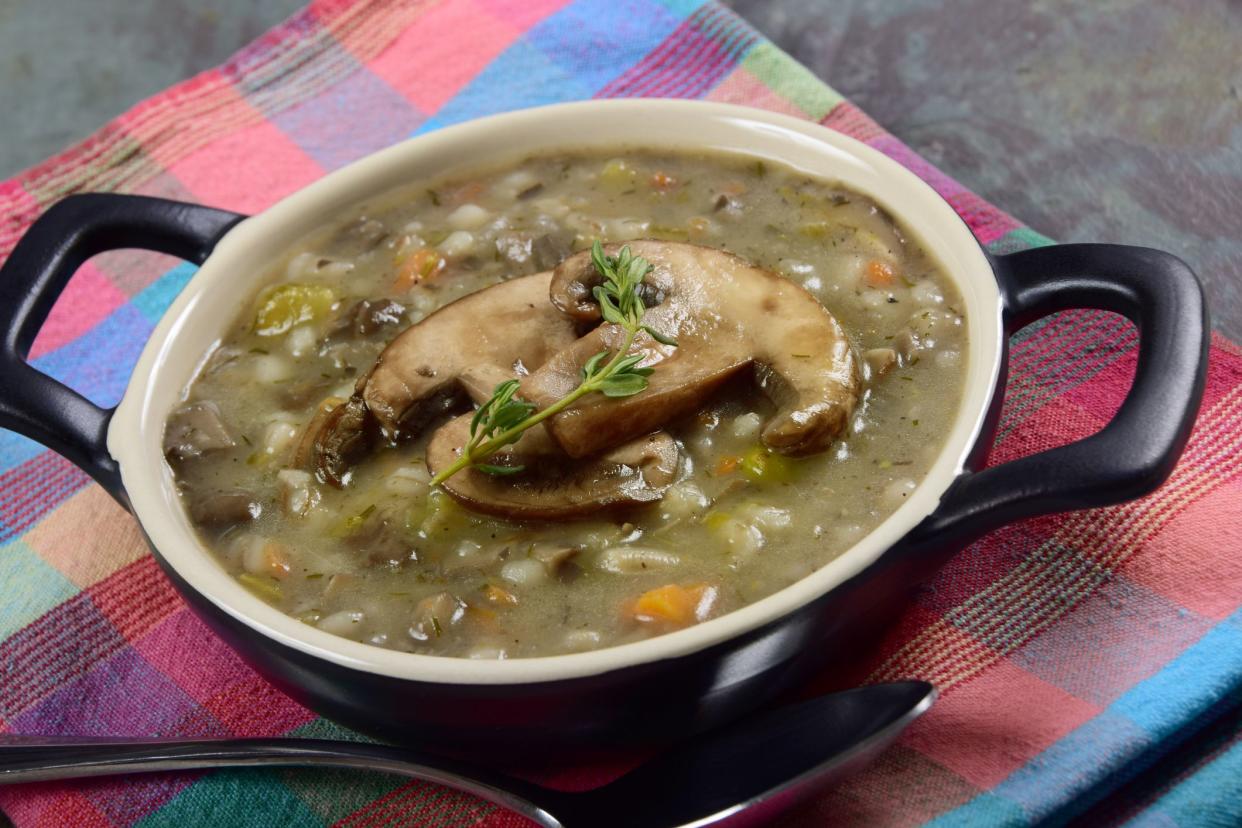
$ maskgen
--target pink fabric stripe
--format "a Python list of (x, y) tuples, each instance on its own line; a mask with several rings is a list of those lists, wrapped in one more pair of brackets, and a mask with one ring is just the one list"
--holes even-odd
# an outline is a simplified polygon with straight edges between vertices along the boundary
[(967, 192), (963, 186), (931, 165), (916, 154), (906, 145), (894, 137), (886, 135), (868, 143), (916, 174), (934, 188), (945, 199)]
[(94, 327), (115, 310), (128, 302), (128, 297), (112, 283), (110, 279), (91, 262), (87, 262), (80, 268), (54, 306), (32, 346), (30, 355), (32, 359), (70, 343)]

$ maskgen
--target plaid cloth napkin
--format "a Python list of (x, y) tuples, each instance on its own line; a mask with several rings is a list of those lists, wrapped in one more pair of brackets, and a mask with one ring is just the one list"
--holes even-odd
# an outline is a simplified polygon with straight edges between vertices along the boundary
[[(790, 818), (791, 825), (1023, 825), (1082, 817), (1088, 824), (1242, 825), (1242, 754), (1235, 704), (1242, 689), (1242, 350), (1218, 337), (1213, 345), (1205, 406), (1185, 457), (1162, 490), (1136, 504), (1022, 523), (994, 534), (957, 556), (909, 610), (884, 647), (853, 675), (826, 677), (814, 691), (856, 682), (922, 676), (942, 688), (939, 704), (872, 767)], [(147, 193), (255, 212), (344, 163), (416, 133), (500, 110), (599, 96), (679, 96), (745, 103), (817, 121), (887, 153), (933, 184), (995, 253), (1048, 242), (941, 174), (729, 12), (698, 0), (449, 0), (401, 3), (327, 0), (312, 5), (229, 61), (134, 108), (87, 141), (0, 186), (0, 259), (35, 216), (65, 194), (89, 189)], [(254, 674), (192, 616), (159, 572), (130, 517), (67, 461), (11, 433), (0, 432), (0, 730), (22, 733), (351, 736), (287, 699)], [(249, 770), (0, 788), (0, 806), (19, 825), (520, 825), (523, 820), (465, 795), (371, 773)], [(1017, 335), (995, 462), (1088, 435), (1108, 421), (1129, 385), (1135, 362), (1136, 333), (1112, 314), (1074, 311), (1045, 321)], [(193, 268), (152, 254), (112, 253), (85, 264), (52, 314), (32, 352), (37, 366), (104, 404), (118, 400), (140, 347)], [(548, 771), (546, 779), (572, 784), (593, 770)]]

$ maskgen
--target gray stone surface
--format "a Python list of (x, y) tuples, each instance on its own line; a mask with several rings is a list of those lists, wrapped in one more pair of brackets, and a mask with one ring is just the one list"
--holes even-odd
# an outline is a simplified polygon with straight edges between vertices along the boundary
[(1215, 326), (1236, 340), (1242, 339), (1242, 17), (1242, 4), (1228, 0), (1193, 0), (1153, 3), (1143, 0), (1041, 0), (1037, 3), (988, 0), (888, 0), (876, 3), (805, 0), (729, 0), (730, 6), (926, 158), (966, 186), (1057, 241), (1137, 243), (1170, 251), (1189, 262), (1207, 285)]
[(8, 177), (84, 137), (137, 102), (177, 82), (226, 60), (233, 52), (304, 5), (303, 0), (5, 0), (0, 0), (0, 114), (0, 178)]

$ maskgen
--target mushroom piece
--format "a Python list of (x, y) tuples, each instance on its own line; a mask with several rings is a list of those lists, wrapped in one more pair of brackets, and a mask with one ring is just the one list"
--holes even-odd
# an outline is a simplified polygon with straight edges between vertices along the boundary
[(216, 529), (225, 529), (259, 519), (263, 507), (253, 493), (239, 490), (217, 492), (194, 502), (190, 509), (191, 515), (196, 523)]
[(863, 353), (863, 361), (866, 367), (867, 380), (872, 382), (881, 378), (898, 364), (897, 352), (892, 348), (873, 348)]
[(298, 458), (313, 464), (328, 482), (340, 486), (349, 467), (366, 451), (378, 432), (392, 440), (404, 432), (418, 432), (433, 420), (464, 404), (467, 395), (481, 402), (489, 398), (495, 385), (540, 364), (578, 338), (574, 321), (548, 303), (550, 271), (505, 282), (468, 295), (444, 307), (404, 331), (385, 348), (370, 371), (357, 382), (353, 396), (330, 411), (310, 427)]
[(195, 458), (212, 451), (234, 447), (236, 442), (225, 423), (217, 405), (211, 401), (187, 403), (170, 415), (164, 437), (164, 450), (167, 457), (182, 460)]
[[(761, 440), (768, 448), (794, 457), (825, 451), (847, 425), (860, 391), (860, 369), (847, 337), (833, 316), (806, 289), (729, 253), (697, 245), (651, 241), (628, 242), (634, 255), (646, 258), (654, 267), (643, 282), (644, 324), (677, 342), (677, 347), (664, 346), (642, 332), (631, 350), (645, 354), (643, 365), (656, 368), (645, 391), (622, 399), (590, 394), (547, 422), (548, 431), (566, 453), (577, 459), (623, 443), (689, 413), (728, 378), (751, 367), (761, 390), (778, 408), (762, 429)], [(625, 334), (619, 326), (605, 323), (550, 359), (521, 382), (521, 395), (543, 409), (578, 385), (583, 365), (596, 353), (621, 347)], [(591, 293), (600, 280), (587, 251), (567, 258), (554, 270), (549, 292), (553, 304), (578, 323), (599, 321), (601, 312)], [(620, 246), (612, 243), (604, 250), (615, 257)]]
[[(487, 463), (502, 466), (525, 465), (525, 470), (515, 474), (496, 476), (468, 467), (442, 483), (450, 495), (470, 509), (505, 518), (518, 519), (558, 520), (595, 514), (602, 510), (625, 507), (658, 500), (675, 480), (681, 458), (676, 441), (666, 432), (658, 432), (636, 439), (595, 458), (576, 460), (567, 457), (540, 426), (529, 429), (517, 443), (492, 456)], [(456, 461), (469, 437), (470, 415), (459, 416), (436, 431), (427, 449), (428, 468), (435, 473)]]
[(294, 453), (294, 465), (305, 468), (314, 466), (328, 482), (338, 487), (347, 482), (349, 467), (370, 448), (377, 430), (374, 421), (362, 400), (356, 394), (349, 399), (329, 398), (323, 401), (305, 428)]

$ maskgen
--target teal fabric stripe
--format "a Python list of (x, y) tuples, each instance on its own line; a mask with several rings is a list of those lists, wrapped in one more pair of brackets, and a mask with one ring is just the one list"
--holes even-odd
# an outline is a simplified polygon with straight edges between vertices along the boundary
[[(1069, 807), (1083, 809), (1138, 770), (1153, 749), (1171, 749), (1179, 732), (1193, 727), (1223, 698), (1238, 698), (1242, 691), (1242, 609), (1220, 622), (1148, 680), (1136, 684), (1100, 714), (1060, 740), (999, 784), (994, 790), (934, 819), (929, 826), (1026, 826), (1045, 818), (1071, 816), (1060, 812)], [(1013, 803), (1017, 810), (1004, 808), (997, 799)], [(1220, 796), (1213, 792), (1207, 800), (1218, 801)]]
[(1167, 826), (1181, 828), (1235, 828), (1242, 825), (1242, 743), (1239, 743), (1180, 783), (1154, 803), (1150, 808), (1126, 824), (1127, 828), (1163, 828)]
[(134, 297), (131, 302), (153, 325), (157, 323), (172, 302), (198, 270), (196, 265), (189, 263), (181, 263), (168, 271)]
[(1218, 624), (1201, 639), (1153, 677), (1137, 685), (1117, 700), (1110, 708), (1141, 726), (1156, 739), (1167, 739), (1189, 719), (1203, 715), (1222, 699), (1237, 698), (1242, 694), (1242, 609)]
[(1053, 240), (1027, 227), (1019, 227), (1007, 233), (1003, 236), (987, 245), (987, 250), (996, 255), (1000, 255), (1036, 247), (1048, 246), (1054, 244)]
[(291, 828), (298, 826), (318, 826), (323, 823), (310, 808), (282, 782), (277, 771), (262, 769), (242, 769), (235, 771), (217, 771), (196, 781), (167, 803), (136, 824), (142, 828), (186, 828), (190, 826), (279, 826)]

